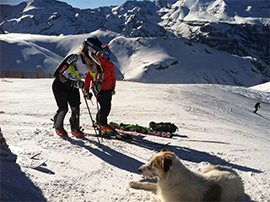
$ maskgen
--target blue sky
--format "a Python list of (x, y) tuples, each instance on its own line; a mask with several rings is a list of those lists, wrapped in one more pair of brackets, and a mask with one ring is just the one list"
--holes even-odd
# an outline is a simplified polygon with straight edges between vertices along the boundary
[[(122, 4), (127, 1), (125, 0), (59, 0), (65, 2), (71, 5), (71, 6), (83, 9), (90, 8), (96, 8), (102, 6), (118, 5)], [(22, 2), (27, 2), (27, 0), (0, 0), (0, 4), (5, 4), (16, 5)], [(140, 0), (136, 0), (138, 1)]]

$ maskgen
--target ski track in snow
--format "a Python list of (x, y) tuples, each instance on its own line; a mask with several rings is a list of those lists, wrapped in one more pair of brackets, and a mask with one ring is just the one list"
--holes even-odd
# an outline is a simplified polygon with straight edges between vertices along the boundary
[[(269, 135), (270, 123), (270, 93), (243, 87), (237, 87), (218, 85), (209, 85), (191, 84), (187, 85), (159, 84), (151, 84), (117, 81), (116, 94), (113, 98), (112, 110), (108, 121), (128, 123), (136, 123), (147, 127), (150, 121), (175, 123), (180, 129), (177, 135), (172, 139), (148, 136), (144, 138), (150, 141), (163, 143), (172, 142), (167, 148), (177, 154), (185, 165), (192, 170), (198, 171), (210, 164), (219, 164), (229, 166), (236, 170), (243, 179), (247, 201), (270, 201), (269, 147), (270, 139)], [(72, 136), (64, 139), (53, 134), (51, 119), (57, 109), (51, 89), (52, 79), (1, 79), (0, 92), (0, 125), (3, 134), (12, 152), (19, 157), (41, 152), (38, 158), (46, 161), (46, 165), (39, 170), (28, 168), (21, 165), (21, 169), (26, 175), (43, 193), (44, 197), (49, 201), (159, 201), (157, 197), (152, 193), (131, 189), (127, 186), (130, 180), (144, 180), (137, 171), (138, 167), (149, 160), (158, 150), (138, 146), (115, 140), (102, 140), (102, 149), (98, 148), (97, 139), (93, 137), (78, 139)], [(88, 112), (83, 98), (81, 100), (81, 125), (85, 128), (91, 124)], [(252, 113), (255, 103), (259, 100), (263, 102), (257, 114)], [(69, 131), (70, 110), (65, 119), (65, 128)], [(95, 117), (96, 107), (89, 102), (93, 117)]]

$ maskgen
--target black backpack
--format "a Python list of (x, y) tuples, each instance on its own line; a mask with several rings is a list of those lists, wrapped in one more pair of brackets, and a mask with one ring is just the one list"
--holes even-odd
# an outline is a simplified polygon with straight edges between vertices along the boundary
[(173, 133), (177, 131), (175, 130), (178, 130), (178, 128), (175, 124), (168, 122), (165, 123), (161, 122), (159, 123), (151, 122), (149, 123), (149, 127), (153, 129), (155, 131), (160, 131), (169, 132)]

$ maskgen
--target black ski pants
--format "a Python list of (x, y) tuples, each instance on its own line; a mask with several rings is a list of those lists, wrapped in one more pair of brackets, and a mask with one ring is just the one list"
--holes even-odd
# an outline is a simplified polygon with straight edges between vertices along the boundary
[(54, 118), (54, 127), (57, 129), (62, 129), (65, 116), (68, 111), (68, 103), (70, 106), (72, 111), (71, 116), (69, 120), (71, 125), (70, 125), (72, 130), (78, 130), (80, 129), (79, 122), (79, 114), (80, 96), (79, 89), (71, 87), (63, 83), (57, 79), (55, 79), (52, 86), (53, 91), (54, 95), (58, 108), (57, 112)]
[(99, 105), (100, 103), (100, 108), (96, 116), (96, 119), (97, 123), (103, 126), (108, 124), (107, 122), (107, 118), (110, 113), (111, 109), (112, 91), (113, 90), (101, 90), (97, 98), (98, 100)]
[(71, 108), (79, 107), (80, 103), (80, 98), (79, 89), (72, 87), (69, 86), (63, 83), (57, 79), (55, 79), (52, 86), (55, 99), (58, 107), (58, 111), (67, 110), (68, 110), (68, 104), (69, 104)]

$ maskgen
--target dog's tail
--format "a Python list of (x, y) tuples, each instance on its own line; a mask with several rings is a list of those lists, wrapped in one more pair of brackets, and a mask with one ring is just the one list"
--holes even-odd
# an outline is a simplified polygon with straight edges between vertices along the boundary
[(215, 167), (217, 170), (230, 172), (237, 176), (239, 176), (237, 172), (231, 168), (226, 166), (216, 165)]

